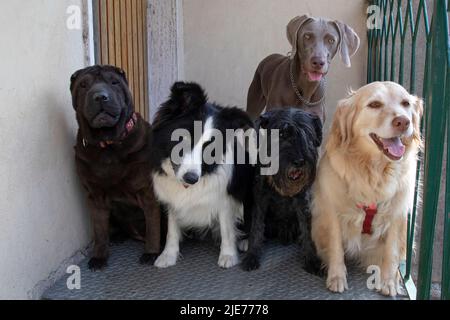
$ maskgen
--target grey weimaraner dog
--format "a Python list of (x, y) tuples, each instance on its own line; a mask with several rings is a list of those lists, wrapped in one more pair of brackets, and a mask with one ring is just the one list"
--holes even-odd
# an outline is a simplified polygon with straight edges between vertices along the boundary
[(276, 54), (271, 55), (263, 60), (258, 67), (253, 81), (249, 90), (248, 97), (247, 110), (254, 121), (266, 107), (267, 112), (272, 109), (283, 107), (297, 107), (319, 116), (325, 122), (325, 113), (323, 105), (325, 92), (324, 78), (328, 72), (331, 61), (339, 50), (342, 61), (347, 67), (351, 66), (350, 59), (359, 48), (360, 40), (354, 30), (342, 22), (312, 17), (306, 15), (292, 19), (287, 26), (287, 37), (292, 46), (291, 56)]

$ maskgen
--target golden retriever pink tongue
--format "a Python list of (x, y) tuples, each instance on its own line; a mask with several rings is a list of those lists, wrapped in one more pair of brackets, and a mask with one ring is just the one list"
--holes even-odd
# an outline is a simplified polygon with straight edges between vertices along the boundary
[(382, 142), (385, 150), (386, 150), (393, 156), (399, 158), (401, 158), (404, 154), (406, 150), (405, 146), (404, 146), (399, 137), (395, 137), (397, 138), (385, 139), (381, 139)]

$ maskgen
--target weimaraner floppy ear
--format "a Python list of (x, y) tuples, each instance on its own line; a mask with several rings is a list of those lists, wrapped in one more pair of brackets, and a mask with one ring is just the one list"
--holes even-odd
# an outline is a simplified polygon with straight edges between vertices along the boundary
[(287, 26), (287, 37), (289, 41), (292, 46), (292, 50), (290, 58), (291, 60), (294, 59), (297, 53), (297, 49), (298, 33), (304, 24), (309, 21), (313, 19), (313, 18), (307, 15), (303, 15), (302, 17), (298, 16), (292, 19)]
[(339, 21), (333, 21), (339, 31), (340, 37), (339, 49), (341, 58), (346, 67), (351, 67), (350, 58), (356, 53), (359, 48), (360, 44), (360, 39), (354, 30), (347, 25)]

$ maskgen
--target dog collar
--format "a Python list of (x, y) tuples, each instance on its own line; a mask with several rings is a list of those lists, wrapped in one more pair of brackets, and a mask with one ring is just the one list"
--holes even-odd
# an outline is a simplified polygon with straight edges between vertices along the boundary
[[(98, 144), (100, 148), (104, 149), (111, 145), (120, 144), (122, 140), (124, 140), (132, 131), (136, 125), (138, 120), (138, 116), (136, 112), (134, 112), (131, 117), (129, 121), (126, 123), (125, 127), (125, 131), (122, 135), (121, 134), (120, 141), (102, 141)], [(88, 144), (87, 140), (83, 138), (83, 139), (82, 143), (85, 148), (89, 145)]]
[(371, 235), (372, 233), (372, 223), (374, 218), (378, 211), (377, 207), (378, 207), (376, 203), (373, 203), (369, 205), (368, 206), (363, 204), (357, 204), (357, 208), (362, 209), (365, 213), (365, 218), (363, 223), (362, 234), (367, 234)]
[[(293, 63), (291, 60), (290, 67), (290, 78), (292, 87), (299, 101), (309, 107), (313, 107), (323, 103), (325, 99), (325, 94), (324, 92), (321, 98), (321, 99), (315, 102), (308, 101), (306, 98), (304, 98), (299, 89), (295, 81), (294, 76), (293, 67)], [(324, 77), (321, 81), (321, 85), (322, 83), (325, 88), (326, 84), (326, 80)]]

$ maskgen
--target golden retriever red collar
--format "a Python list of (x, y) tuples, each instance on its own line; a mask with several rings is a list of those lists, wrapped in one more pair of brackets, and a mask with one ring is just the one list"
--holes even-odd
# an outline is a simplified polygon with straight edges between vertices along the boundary
[(357, 204), (357, 208), (358, 208), (364, 211), (365, 215), (364, 221), (363, 223), (362, 234), (366, 234), (371, 235), (372, 233), (372, 223), (375, 216), (378, 212), (378, 205), (374, 203), (373, 204), (367, 205), (361, 204)]

